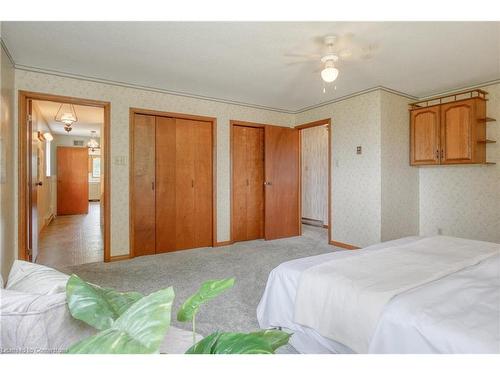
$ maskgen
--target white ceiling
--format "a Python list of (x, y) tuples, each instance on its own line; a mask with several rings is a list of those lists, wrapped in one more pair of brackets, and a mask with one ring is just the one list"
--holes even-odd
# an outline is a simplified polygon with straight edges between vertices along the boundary
[[(294, 111), (377, 86), (383, 86), (418, 97), (485, 82), (500, 79), (500, 22), (258, 22), (2, 22), (2, 37), (17, 65), (68, 73), (202, 96)], [(331, 34), (342, 35), (353, 33), (353, 43), (360, 46), (377, 45), (374, 55), (369, 60), (353, 59), (339, 64), (340, 73), (335, 90), (331, 86), (323, 94), (323, 83), (317, 70), (322, 65), (319, 61), (291, 64), (298, 59), (286, 55), (295, 53), (310, 54), (322, 53), (321, 37)]]
[(54, 120), (55, 116), (61, 104), (61, 103), (49, 101), (35, 101), (35, 105), (39, 108), (41, 114), (47, 123), (52, 133), (60, 135), (81, 136), (91, 137), (91, 130), (96, 131), (96, 136), (100, 138), (101, 130), (104, 119), (104, 112), (103, 108), (87, 106), (74, 105), (75, 111), (78, 118), (77, 122), (73, 123), (71, 132), (69, 133), (64, 130), (64, 124), (63, 124)]

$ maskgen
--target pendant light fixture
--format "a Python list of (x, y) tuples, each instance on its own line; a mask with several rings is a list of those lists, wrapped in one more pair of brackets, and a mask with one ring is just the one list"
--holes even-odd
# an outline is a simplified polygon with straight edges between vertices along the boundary
[(91, 133), (91, 138), (87, 144), (87, 147), (91, 149), (92, 152), (99, 148), (99, 144), (95, 137), (97, 132), (92, 130)]
[(78, 118), (73, 104), (61, 103), (61, 104), (54, 118), (55, 121), (63, 123), (65, 131), (69, 133), (72, 129), (73, 123), (77, 122)]

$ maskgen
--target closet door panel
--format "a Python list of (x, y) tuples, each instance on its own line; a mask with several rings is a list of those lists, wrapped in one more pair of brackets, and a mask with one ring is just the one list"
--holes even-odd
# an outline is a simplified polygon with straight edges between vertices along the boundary
[(212, 128), (211, 123), (199, 121), (191, 121), (194, 132), (193, 142), (195, 147), (194, 160), (194, 215), (192, 219), (195, 230), (195, 247), (205, 247), (212, 246), (213, 233), (212, 232), (213, 210), (212, 206), (213, 198), (212, 174), (213, 170), (212, 149)]
[(247, 128), (246, 157), (247, 188), (246, 223), (246, 239), (249, 240), (263, 238), (264, 234), (264, 128)]
[(134, 120), (133, 137), (134, 135), (132, 175), (133, 173), (133, 194), (131, 204), (133, 219), (133, 248), (136, 256), (144, 255), (155, 254), (155, 193), (154, 189), (155, 179), (155, 116), (142, 115), (136, 114)]
[(156, 253), (162, 253), (176, 250), (176, 152), (176, 120), (173, 118), (161, 117), (156, 117), (156, 221)]
[(300, 184), (299, 133), (297, 129), (273, 126), (266, 126), (265, 131), (265, 176), (266, 180), (265, 193), (265, 239), (273, 239), (300, 235), (299, 201), (300, 195)]
[(238, 126), (234, 126), (233, 129), (232, 140), (233, 144), (232, 151), (232, 190), (233, 201), (232, 212), (233, 210), (232, 219), (233, 241), (243, 241), (247, 239), (247, 176), (246, 172), (247, 168), (246, 150), (247, 138), (247, 131), (248, 127)]
[(176, 250), (192, 248), (196, 247), (195, 234), (195, 195), (194, 191), (195, 177), (194, 163), (196, 142), (193, 141), (196, 134), (196, 129), (192, 125), (190, 120), (176, 119), (176, 148), (175, 146), (176, 158), (175, 185), (176, 205), (175, 209), (176, 217)]

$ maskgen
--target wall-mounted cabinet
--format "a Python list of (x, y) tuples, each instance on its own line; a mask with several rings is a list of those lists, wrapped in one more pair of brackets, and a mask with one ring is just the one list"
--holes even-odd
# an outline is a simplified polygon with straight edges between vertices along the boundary
[(486, 117), (486, 92), (481, 90), (475, 90), (467, 92), (456, 94), (427, 101), (410, 104), (410, 165), (479, 164), (489, 164), (486, 159), (487, 144), (496, 142), (486, 139), (486, 124), (492, 120)]

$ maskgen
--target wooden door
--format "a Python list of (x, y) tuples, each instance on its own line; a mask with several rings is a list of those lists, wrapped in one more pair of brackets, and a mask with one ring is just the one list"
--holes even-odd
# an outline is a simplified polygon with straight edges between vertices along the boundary
[(411, 111), (410, 128), (411, 135), (410, 136), (411, 142), (410, 161), (411, 165), (431, 165), (440, 163), (440, 136), (439, 132), (440, 128), (440, 113), (439, 106), (434, 106)]
[(232, 136), (232, 186), (233, 190), (232, 223), (232, 237), (234, 241), (241, 241), (262, 238), (264, 234), (264, 128), (241, 126), (234, 126)]
[(35, 261), (38, 253), (38, 201), (39, 173), (39, 162), (38, 145), (39, 141), (37, 135), (37, 121), (32, 117), (35, 115), (33, 111), (33, 104), (32, 100), (28, 100), (27, 104), (28, 114), (28, 153), (28, 166), (28, 184), (29, 188), (28, 195), (29, 204), (28, 221), (28, 252), (27, 256), (29, 261)]
[(88, 149), (85, 147), (63, 147), (59, 146), (57, 149), (57, 215), (65, 215), (88, 214)]
[(212, 170), (212, 128), (211, 123), (184, 119), (175, 119), (176, 126), (175, 149), (176, 158), (175, 171), (175, 194), (176, 200), (175, 204), (176, 220), (176, 250), (212, 246), (212, 221), (213, 203)]
[(176, 203), (175, 207), (176, 213), (176, 249), (186, 249), (196, 247), (195, 234), (195, 192), (194, 188), (195, 178), (195, 167), (194, 163), (195, 157), (195, 129), (190, 120), (176, 119), (176, 146), (175, 151), (176, 155), (175, 178), (175, 186)]
[(469, 163), (473, 162), (473, 126), (475, 125), (474, 116), (474, 99), (465, 100), (441, 105), (441, 164), (456, 164)]
[(301, 234), (300, 223), (300, 152), (299, 129), (271, 126), (265, 126), (265, 239), (271, 239), (296, 236)]
[(132, 231), (134, 255), (138, 256), (143, 255), (155, 254), (156, 248), (156, 242), (155, 237), (156, 233), (155, 212), (156, 208), (155, 197), (155, 116), (142, 115), (136, 114), (134, 120), (133, 134), (132, 163), (131, 167), (132, 173), (132, 191), (131, 204), (133, 227)]
[(156, 119), (156, 219), (156, 253), (162, 253), (176, 250), (176, 230), (177, 226), (176, 213), (176, 120), (172, 118), (157, 116)]
[(212, 128), (211, 123), (202, 121), (190, 121), (193, 128), (194, 158), (194, 215), (193, 220), (195, 231), (195, 240), (194, 247), (208, 247), (213, 245), (213, 177), (213, 162), (212, 149), (213, 145), (212, 136)]

